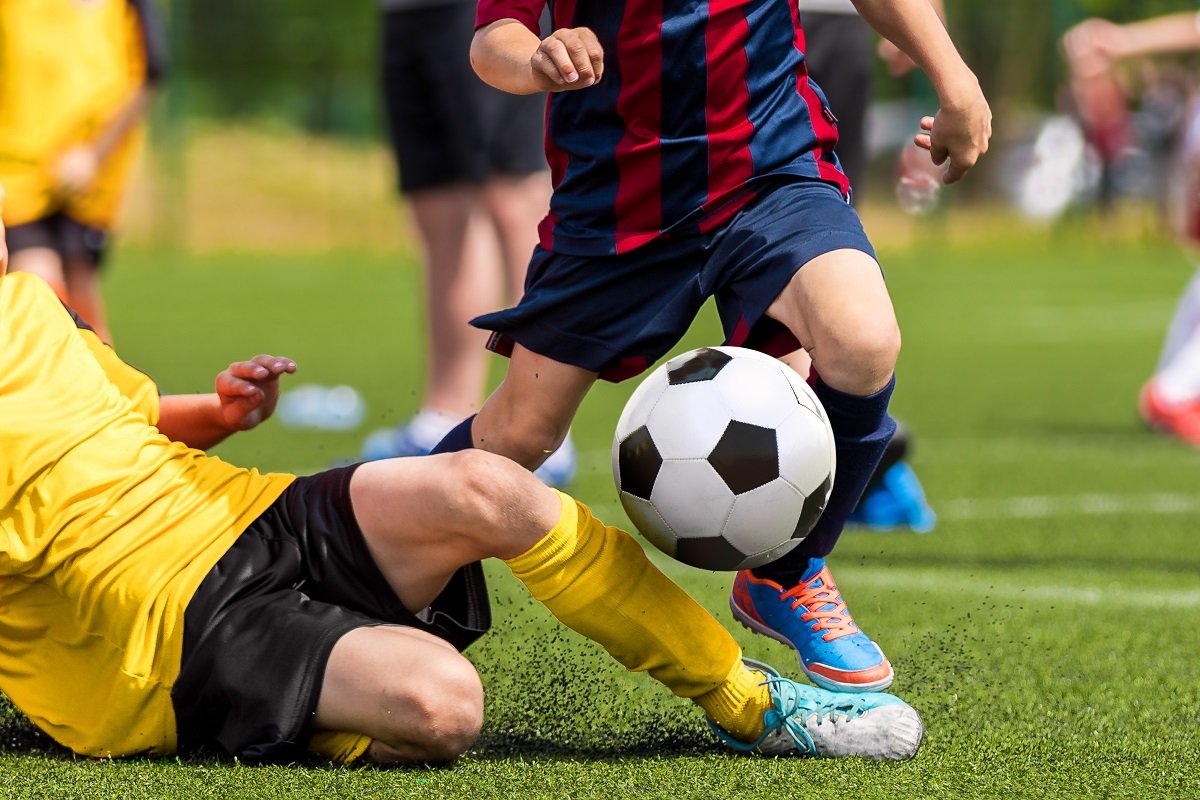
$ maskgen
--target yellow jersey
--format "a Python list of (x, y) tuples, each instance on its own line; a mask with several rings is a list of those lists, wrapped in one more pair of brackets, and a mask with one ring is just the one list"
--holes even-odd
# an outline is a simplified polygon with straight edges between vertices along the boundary
[(62, 210), (83, 224), (107, 229), (114, 222), (124, 187), (135, 160), (143, 133), (140, 126), (129, 133), (103, 163), (93, 186), (80, 196), (65, 198), (55, 196), (53, 173), (58, 157), (71, 146), (93, 141), (123, 105), (145, 84), (145, 42), (138, 13), (128, 0), (1, 0), (0, 5), (0, 141), (0, 183), (7, 191), (3, 220), (10, 226), (30, 222)]
[(179, 671), (184, 610), (200, 582), (243, 530), (279, 496), (295, 477), (238, 468), (162, 436), (154, 426), (159, 414), (158, 391), (149, 378), (124, 363), (89, 330), (79, 328), (43, 280), (17, 272), (0, 280), (0, 690), (43, 731), (78, 753), (99, 756), (172, 754), (177, 743), (170, 691)]

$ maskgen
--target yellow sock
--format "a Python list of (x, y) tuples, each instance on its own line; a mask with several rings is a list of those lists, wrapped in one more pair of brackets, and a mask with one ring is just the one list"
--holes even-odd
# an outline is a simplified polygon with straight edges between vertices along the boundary
[(745, 742), (752, 742), (762, 735), (764, 729), (763, 720), (764, 714), (774, 705), (763, 674), (749, 669), (740, 660), (734, 667), (727, 680), (706, 694), (696, 697), (695, 701), (715, 723), (735, 738)]
[[(562, 507), (561, 517), (553, 529), (528, 551), (505, 562), (517, 578), (565, 625), (602, 645), (615, 659), (630, 671), (646, 671), (678, 696), (694, 699), (716, 723), (739, 738), (754, 739), (761, 731), (762, 712), (771, 705), (767, 691), (742, 663), (740, 648), (725, 628), (650, 562), (639, 544), (627, 533), (597, 521), (586, 506), (559, 492)], [(758, 731), (751, 719), (757, 713)]]
[(726, 629), (651, 563), (640, 546), (629, 534), (596, 521), (586, 506), (559, 492), (563, 512), (554, 528), (527, 552), (506, 561), (516, 577), (565, 625), (599, 643), (629, 671), (647, 671), (679, 696), (693, 698), (710, 691), (725, 681), (733, 664), (739, 663), (740, 650)]

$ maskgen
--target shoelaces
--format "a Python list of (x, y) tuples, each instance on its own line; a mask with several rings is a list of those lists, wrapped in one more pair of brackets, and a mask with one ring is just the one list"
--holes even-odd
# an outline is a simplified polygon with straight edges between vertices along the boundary
[(851, 616), (827, 568), (823, 568), (815, 577), (783, 593), (782, 597), (794, 600), (791, 606), (793, 610), (803, 605), (807, 612), (801, 615), (801, 619), (814, 622), (813, 631), (825, 631), (822, 638), (827, 642), (859, 632), (859, 628)]

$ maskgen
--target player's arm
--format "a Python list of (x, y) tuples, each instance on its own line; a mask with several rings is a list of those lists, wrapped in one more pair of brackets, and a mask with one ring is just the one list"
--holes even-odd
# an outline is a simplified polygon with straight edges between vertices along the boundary
[(1072, 28), (1063, 37), (1063, 47), (1076, 72), (1103, 71), (1111, 68), (1114, 62), (1130, 58), (1196, 50), (1200, 49), (1200, 16), (1192, 12), (1181, 12), (1122, 25), (1098, 18), (1088, 19)]
[(480, 0), (476, 20), (477, 28), (470, 51), (471, 64), (483, 81), (503, 91), (515, 94), (531, 94), (543, 91), (568, 91), (592, 86), (601, 79), (603, 72), (603, 50), (594, 33), (588, 28), (566, 28), (557, 30), (545, 39), (540, 38), (538, 23), (544, 3), (537, 0)]
[(144, 67), (142, 82), (116, 111), (93, 140), (72, 147), (62, 154), (56, 167), (57, 186), (62, 192), (75, 193), (85, 191), (93, 182), (100, 167), (145, 115), (167, 68), (166, 36), (164, 27), (152, 0), (127, 0), (138, 19)]
[(920, 125), (925, 132), (916, 137), (917, 145), (929, 149), (935, 164), (949, 163), (943, 179), (947, 184), (959, 180), (987, 150), (991, 132), (991, 111), (975, 76), (960, 56), (930, 0), (852, 0), (861, 16), (882, 36), (896, 45), (928, 75), (938, 95), (940, 107), (935, 116), (924, 118)]
[[(881, 38), (877, 50), (879, 57), (885, 62), (889, 74), (898, 77), (906, 75), (916, 67), (915, 63), (891, 41)], [(943, 0), (929, 0), (930, 4), (938, 15), (939, 19), (945, 24), (947, 19)]]
[(254, 428), (273, 413), (279, 394), (279, 381), (282, 375), (294, 373), (297, 365), (290, 359), (267, 355), (260, 355), (248, 361), (235, 362), (216, 376), (214, 392), (209, 394), (169, 395), (161, 397), (157, 428), (167, 437), (201, 450), (214, 446), (233, 433)]

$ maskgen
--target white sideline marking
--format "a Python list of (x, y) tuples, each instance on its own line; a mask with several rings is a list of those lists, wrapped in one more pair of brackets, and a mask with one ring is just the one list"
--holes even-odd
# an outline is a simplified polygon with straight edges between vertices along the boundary
[[(1007, 498), (963, 498), (947, 500), (933, 499), (933, 507), (941, 521), (969, 521), (987, 519), (1040, 519), (1079, 516), (1168, 515), (1200, 514), (1200, 493), (1155, 493), (1129, 494), (1090, 493), (1075, 495), (1050, 495)], [(605, 451), (585, 451), (582, 455), (590, 464), (591, 460), (609, 462), (610, 454)]]
[(947, 575), (943, 570), (905, 570), (892, 567), (881, 569), (859, 567), (847, 571), (840, 584), (851, 587), (865, 585), (878, 589), (927, 590), (967, 594), (1001, 601), (1049, 601), (1091, 606), (1104, 605), (1115, 608), (1136, 607), (1187, 609), (1200, 608), (1200, 590), (1129, 590), (1116, 583), (1108, 588), (1035, 585), (1017, 585), (997, 583), (988, 575), (973, 569), (970, 574)]
[(937, 501), (934, 507), (940, 519), (957, 521), (987, 519), (1038, 519), (1075, 516), (1152, 515), (1200, 514), (1200, 494), (1168, 493), (1152, 493), (1127, 495), (1115, 494), (1089, 493), (1080, 495), (1054, 496), (1037, 496), (985, 499), (962, 499)]

